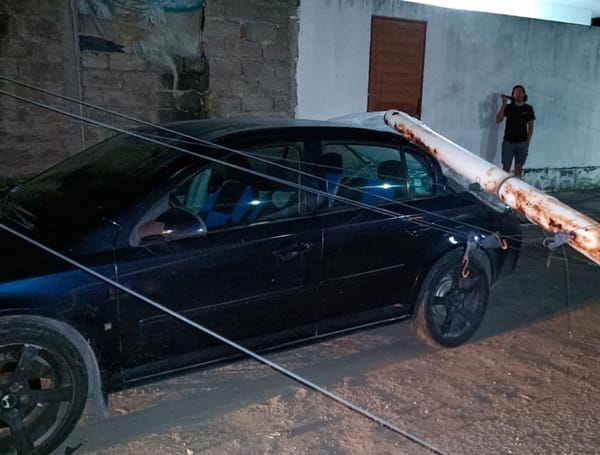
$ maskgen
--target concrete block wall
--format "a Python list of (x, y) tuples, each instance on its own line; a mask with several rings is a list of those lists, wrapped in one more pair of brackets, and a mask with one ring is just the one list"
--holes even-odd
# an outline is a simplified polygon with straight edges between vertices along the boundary
[[(203, 8), (184, 12), (165, 12), (151, 20), (138, 11), (113, 8), (108, 16), (85, 6), (95, 3), (64, 0), (45, 2), (30, 0), (4, 0), (0, 5), (0, 74), (70, 96), (86, 102), (152, 122), (164, 122), (194, 118), (252, 116), (291, 117), (296, 105), (295, 73), (298, 0), (205, 0)], [(88, 125), (0, 96), (0, 188), (15, 183), (33, 175), (82, 149), (115, 133), (108, 130)], [(130, 127), (136, 124), (83, 108), (0, 83), (2, 88), (62, 107), (119, 127)]]
[(206, 50), (210, 64), (210, 90), (211, 116), (221, 117), (264, 116), (289, 117), (293, 115), (296, 104), (295, 78), (297, 54), (297, 24), (296, 11), (298, 7), (298, 0), (257, 0), (250, 2), (243, 0), (215, 0), (207, 2), (205, 28)]
[[(0, 5), (0, 75), (17, 80), (21, 80), (77, 98), (78, 94), (76, 77), (72, 69), (76, 64), (74, 51), (75, 41), (68, 2), (43, 2), (32, 0), (4, 0)], [(0, 187), (6, 186), (38, 172), (49, 163), (53, 163), (65, 158), (81, 147), (80, 126), (75, 122), (58, 115), (0, 95)], [(0, 89), (63, 108), (66, 104), (49, 96), (45, 96), (0, 80)]]

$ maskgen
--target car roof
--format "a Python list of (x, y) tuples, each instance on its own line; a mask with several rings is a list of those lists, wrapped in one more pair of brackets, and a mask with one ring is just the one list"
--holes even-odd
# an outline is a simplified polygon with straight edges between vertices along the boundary
[(187, 134), (209, 141), (217, 140), (221, 138), (235, 134), (252, 131), (303, 128), (339, 128), (351, 130), (364, 130), (373, 132), (375, 129), (349, 123), (333, 121), (298, 119), (268, 118), (256, 118), (254, 119), (204, 119), (175, 122), (164, 125), (170, 129)]

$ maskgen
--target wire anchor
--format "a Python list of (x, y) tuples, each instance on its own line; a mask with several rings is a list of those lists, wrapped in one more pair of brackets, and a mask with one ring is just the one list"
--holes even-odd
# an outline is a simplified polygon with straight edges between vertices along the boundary
[(508, 246), (506, 240), (501, 237), (498, 231), (491, 233), (491, 235), (483, 237), (477, 241), (478, 245), (485, 249), (499, 248), (503, 250), (507, 250)]
[(468, 278), (470, 273), (469, 268), (469, 256), (473, 248), (477, 246), (477, 236), (474, 232), (470, 232), (467, 239), (463, 256), (461, 262), (461, 274), (462, 278)]
[(558, 232), (553, 235), (546, 237), (542, 242), (543, 246), (549, 249), (549, 253), (546, 262), (546, 269), (550, 269), (551, 262), (554, 252), (554, 250), (568, 242), (572, 236), (568, 233), (564, 232)]

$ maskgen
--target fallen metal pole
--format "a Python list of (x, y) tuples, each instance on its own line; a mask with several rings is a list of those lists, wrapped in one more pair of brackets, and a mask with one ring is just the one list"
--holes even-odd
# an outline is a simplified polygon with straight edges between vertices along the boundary
[(418, 120), (402, 112), (390, 110), (385, 113), (385, 123), (397, 131), (442, 162), (471, 181), (479, 184), (483, 190), (495, 194), (511, 208), (548, 232), (568, 234), (567, 244), (596, 263), (600, 265), (600, 224), (593, 219), (571, 208), (557, 199), (542, 192), (513, 175), (508, 173), (435, 132)]

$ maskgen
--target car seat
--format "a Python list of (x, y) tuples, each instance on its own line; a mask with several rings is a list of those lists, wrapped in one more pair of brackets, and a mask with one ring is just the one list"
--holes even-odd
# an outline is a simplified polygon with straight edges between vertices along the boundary
[[(258, 218), (271, 218), (290, 215), (295, 208), (297, 211), (298, 197), (298, 189), (294, 187), (270, 180), (268, 191), (260, 191), (258, 199), (261, 203), (254, 210), (248, 219), (252, 221)], [(288, 182), (297, 183), (299, 179), (299, 173), (291, 169), (285, 169), (295, 167), (297, 163), (282, 159), (272, 161), (272, 163), (266, 167), (266, 174)]]
[[(245, 216), (249, 213), (256, 195), (254, 187), (249, 184), (251, 174), (226, 165), (225, 172), (225, 178), (220, 186), (214, 193), (210, 194), (205, 204), (200, 211), (200, 215), (202, 216), (208, 228), (220, 227), (229, 224), (241, 224)], [(240, 155), (232, 155), (227, 162), (246, 169), (251, 169), (250, 162), (244, 157)]]
[(377, 168), (377, 178), (368, 179), (363, 189), (362, 202), (368, 204), (377, 204), (386, 203), (385, 199), (394, 200), (399, 200), (404, 199), (407, 195), (407, 180), (404, 166), (402, 162), (397, 160), (388, 160), (380, 163)]
[[(330, 194), (337, 195), (340, 188), (340, 183), (343, 176), (343, 158), (339, 153), (333, 152), (328, 152), (322, 156), (318, 163), (323, 170), (323, 174), (326, 181), (326, 191)], [(332, 207), (335, 203), (335, 198), (328, 198), (328, 207)]]

